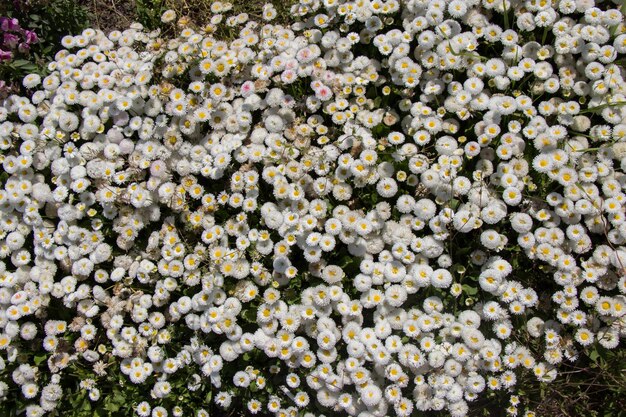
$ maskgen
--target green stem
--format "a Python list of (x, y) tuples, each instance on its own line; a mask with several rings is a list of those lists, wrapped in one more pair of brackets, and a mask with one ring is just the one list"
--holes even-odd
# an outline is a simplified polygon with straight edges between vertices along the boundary
[(588, 108), (579, 112), (579, 114), (594, 112), (598, 110), (602, 110), (609, 107), (614, 106), (621, 106), (626, 105), (626, 101), (618, 101), (620, 102), (611, 103), (607, 103), (597, 106)]
[(510, 29), (509, 19), (507, 6), (506, 4), (506, 0), (503, 0), (503, 5), (504, 13), (503, 13), (505, 29), (506, 30)]

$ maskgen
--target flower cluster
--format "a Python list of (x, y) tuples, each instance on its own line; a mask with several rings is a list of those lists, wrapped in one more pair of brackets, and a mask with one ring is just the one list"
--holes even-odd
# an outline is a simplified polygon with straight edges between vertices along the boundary
[[(34, 31), (25, 29), (20, 26), (18, 19), (5, 17), (0, 17), (0, 74), (4, 78), (15, 79), (11, 73), (11, 67), (8, 71), (2, 71), (3, 67), (11, 64), (14, 59), (20, 57), (24, 57), (29, 54), (31, 46), (39, 41), (38, 37)], [(3, 99), (19, 86), (19, 82), (11, 82), (7, 83), (7, 79), (0, 79), (0, 98)], [(19, 78), (25, 74), (22, 72)]]
[(5, 17), (0, 17), (0, 32), (1, 36), (0, 49), (0, 62), (9, 61), (14, 57), (16, 51), (22, 54), (26, 54), (29, 52), (31, 45), (38, 42), (38, 37), (34, 31), (25, 29), (20, 26), (18, 19)]
[[(29, 417), (64, 408), (63, 393), (73, 380), (92, 402), (103, 401), (105, 381), (141, 387), (133, 409), (137, 416), (207, 416), (213, 406), (284, 416), (341, 413), (358, 416), (410, 416), (414, 411), (441, 410), (454, 417), (466, 415), (473, 400), (498, 390), (513, 393), (519, 380), (554, 381), (560, 362), (574, 360), (595, 344), (614, 350), (626, 333), (626, 86), (620, 63), (626, 52), (626, 27), (620, 10), (586, 0), (550, 2), (506, 0), (302, 0), (291, 9), (299, 21), (288, 27), (271, 24), (277, 9), (267, 4), (258, 23), (244, 14), (229, 16), (230, 3), (213, 2), (211, 23), (199, 30), (181, 18), (179, 35), (168, 40), (137, 25), (107, 34), (91, 29), (64, 39), (46, 78), (32, 73), (22, 81), (33, 97), (10, 96), (0, 108), (0, 144), (3, 172), (0, 204), (0, 397), (22, 397)], [(216, 36), (224, 27), (238, 35), (227, 42)], [(516, 414), (520, 399), (512, 395), (507, 413)], [(163, 15), (164, 25), (177, 20), (170, 10)]]

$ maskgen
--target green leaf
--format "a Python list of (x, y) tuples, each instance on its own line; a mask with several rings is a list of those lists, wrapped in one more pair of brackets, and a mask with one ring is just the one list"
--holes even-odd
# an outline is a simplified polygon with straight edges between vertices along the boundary
[(124, 404), (126, 401), (126, 399), (124, 395), (119, 391), (116, 392), (114, 391), (113, 401), (116, 403), (120, 404)]
[(294, 288), (290, 288), (285, 290), (284, 295), (285, 300), (289, 303), (293, 304), (295, 302), (299, 300), (299, 293)]
[(47, 360), (47, 356), (45, 355), (39, 355), (34, 357), (34, 362), (36, 366), (40, 365), (43, 362)]
[(81, 408), (82, 411), (91, 411), (91, 404), (89, 400), (85, 399), (86, 400), (83, 400)]
[(17, 67), (18, 68), (24, 68), (30, 66), (35, 66), (30, 61), (22, 59), (17, 59), (13, 61), (12, 62), (13, 66)]
[(349, 256), (345, 256), (341, 258), (340, 266), (343, 268), (344, 268), (349, 265), (354, 261), (354, 258), (353, 258)]
[(75, 397), (71, 397), (69, 401), (72, 407), (72, 408), (77, 409), (79, 410), (83, 408), (83, 402), (87, 400), (85, 391), (80, 391)]
[(211, 402), (212, 398), (212, 391), (209, 391), (205, 397), (205, 403), (209, 404)]
[(375, 136), (382, 137), (386, 136), (390, 131), (390, 128), (382, 123), (372, 128), (372, 132)]
[(121, 405), (118, 404), (112, 401), (107, 401), (104, 406), (105, 410), (115, 413), (116, 412), (121, 408)]
[(477, 294), (478, 290), (476, 287), (473, 287), (466, 284), (465, 283), (462, 287), (464, 292), (469, 295), (473, 295)]
[(247, 322), (251, 323), (255, 323), (256, 321), (256, 317), (257, 313), (255, 309), (249, 308), (250, 309), (246, 309), (242, 312), (242, 316)]

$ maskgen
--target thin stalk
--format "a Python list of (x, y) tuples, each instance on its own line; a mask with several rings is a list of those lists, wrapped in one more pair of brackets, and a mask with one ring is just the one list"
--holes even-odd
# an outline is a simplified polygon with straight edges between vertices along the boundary
[(504, 14), (504, 20), (505, 30), (506, 30), (510, 29), (510, 25), (509, 21), (507, 5), (506, 0), (504, 0), (503, 3), (503, 7), (504, 11), (503, 16)]
[(602, 110), (609, 107), (614, 106), (621, 106), (626, 105), (626, 101), (618, 101), (620, 102), (611, 103), (607, 103), (597, 106), (588, 108), (579, 112), (579, 114), (594, 112), (598, 110)]

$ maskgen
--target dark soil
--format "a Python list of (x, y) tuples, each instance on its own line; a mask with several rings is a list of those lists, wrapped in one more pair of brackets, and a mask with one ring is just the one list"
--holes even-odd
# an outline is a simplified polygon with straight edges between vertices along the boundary
[(93, 27), (100, 29), (106, 33), (115, 30), (123, 30), (128, 27), (134, 21), (136, 21), (136, 6), (134, 0), (79, 0), (79, 3), (86, 7), (89, 11)]

